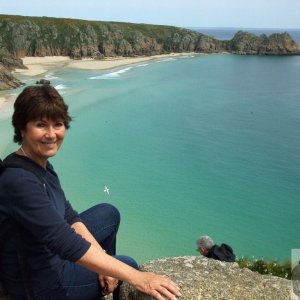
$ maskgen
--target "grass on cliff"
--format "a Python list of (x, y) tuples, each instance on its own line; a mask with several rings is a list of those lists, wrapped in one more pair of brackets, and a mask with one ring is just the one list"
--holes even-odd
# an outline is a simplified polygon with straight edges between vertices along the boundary
[(260, 273), (260, 274), (276, 276), (281, 277), (287, 279), (291, 279), (291, 263), (290, 261), (280, 262), (276, 260), (272, 261), (268, 261), (262, 258), (260, 259), (249, 259), (245, 257), (237, 258), (237, 262), (241, 268), (247, 268), (253, 271)]

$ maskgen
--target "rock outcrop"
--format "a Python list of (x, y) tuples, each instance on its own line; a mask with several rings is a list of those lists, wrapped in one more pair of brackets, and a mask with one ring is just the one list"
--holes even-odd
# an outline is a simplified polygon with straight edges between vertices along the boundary
[(44, 79), (39, 79), (41, 80), (36, 81), (36, 84), (49, 84), (52, 83), (48, 80)]
[(22, 82), (13, 76), (9, 70), (0, 62), (0, 90), (4, 90), (11, 89), (15, 88), (23, 84), (22, 83)]
[[(7, 49), (1, 48), (0, 49), (0, 90), (3, 90), (12, 89), (22, 85), (22, 82), (16, 78), (11, 74), (11, 71), (17, 68), (22, 69), (26, 69), (27, 67), (23, 65), (23, 63), (22, 59), (15, 57), (8, 52)], [(1, 35), (0, 37), (0, 42), (1, 40)]]
[(239, 31), (235, 35), (232, 40), (228, 42), (229, 47), (230, 51), (238, 54), (257, 55), (291, 55), (299, 52), (299, 47), (295, 41), (291, 37), (288, 33), (284, 33), (280, 34), (276, 33), (269, 36), (269, 37), (264, 34), (257, 36), (251, 33)]
[[(291, 281), (278, 277), (263, 275), (253, 272), (248, 269), (241, 269), (237, 263), (227, 263), (205, 258), (193, 256), (186, 256), (182, 257), (168, 258), (150, 261), (141, 266), (142, 270), (169, 276), (174, 281), (180, 286), (182, 294), (181, 300), (193, 300), (216, 299), (232, 300), (236, 299), (251, 300), (255, 299), (272, 300), (285, 300), (290, 299), (291, 287)], [(151, 298), (137, 291), (131, 286), (125, 283), (121, 289), (121, 300), (150, 300)]]
[[(291, 299), (292, 284), (290, 280), (285, 279), (273, 276), (263, 275), (253, 272), (248, 269), (241, 269), (237, 263), (227, 263), (196, 256), (185, 256), (179, 257), (160, 259), (149, 261), (141, 266), (141, 270), (148, 271), (168, 276), (180, 286), (182, 295), (179, 300), (203, 300), (207, 299), (240, 300), (284, 300)], [(151, 300), (152, 298), (139, 292), (125, 282), (121, 287), (120, 300)], [(0, 293), (0, 300), (8, 300), (10, 299)], [(105, 300), (113, 299), (109, 296), (102, 299)]]

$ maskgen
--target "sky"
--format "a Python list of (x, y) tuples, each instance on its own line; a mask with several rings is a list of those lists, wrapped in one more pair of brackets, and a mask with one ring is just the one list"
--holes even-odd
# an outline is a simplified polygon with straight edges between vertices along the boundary
[(69, 18), (102, 21), (110, 21), (153, 24), (166, 25), (189, 28), (192, 27), (219, 27), (242, 28), (296, 28), (300, 29), (300, 0), (145, 0), (60, 0), (52, 0), (48, 1), (34, 0), (0, 0), (0, 14), (31, 16), (43, 16)]

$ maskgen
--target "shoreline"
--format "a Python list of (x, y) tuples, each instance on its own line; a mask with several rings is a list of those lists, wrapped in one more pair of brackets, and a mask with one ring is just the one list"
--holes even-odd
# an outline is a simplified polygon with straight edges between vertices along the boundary
[(184, 56), (189, 56), (200, 55), (199, 53), (189, 52), (185, 52), (183, 53), (174, 53), (149, 56), (125, 57), (109, 57), (99, 60), (89, 58), (85, 58), (81, 60), (74, 60), (66, 56), (56, 56), (34, 57), (26, 57), (22, 58), (24, 65), (29, 69), (17, 69), (11, 73), (16, 75), (19, 74), (32, 77), (44, 74), (50, 70), (58, 67), (59, 68), (63, 67), (70, 68), (86, 70), (106, 70), (128, 65), (133, 64), (160, 59)]
[[(56, 56), (34, 57), (26, 57), (22, 58), (24, 65), (29, 69), (16, 69), (11, 73), (16, 77), (19, 75), (33, 77), (38, 77), (39, 80), (41, 76), (53, 69), (61, 68), (65, 67), (70, 68), (81, 70), (107, 70), (128, 65), (161, 59), (168, 58), (187, 56), (201, 55), (200, 53), (188, 52), (183, 53), (174, 53), (148, 56), (126, 57), (109, 57), (99, 60), (92, 59), (88, 58), (80, 60), (74, 60), (66, 56)], [(8, 90), (6, 91), (2, 91), (2, 94), (0, 94), (0, 114), (6, 106), (12, 104), (15, 97), (11, 95), (13, 90)]]
[(12, 107), (14, 102), (16, 98), (16, 96), (7, 93), (7, 96), (6, 94), (0, 95), (0, 120), (3, 116), (1, 114), (8, 110)]

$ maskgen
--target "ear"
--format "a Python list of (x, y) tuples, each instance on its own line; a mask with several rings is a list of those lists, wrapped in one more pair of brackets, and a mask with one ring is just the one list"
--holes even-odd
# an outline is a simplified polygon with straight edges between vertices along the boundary
[(20, 130), (20, 133), (23, 140), (25, 136), (25, 130)]
[(200, 247), (200, 251), (202, 255), (206, 256), (208, 252), (208, 250), (206, 248), (202, 247)]

